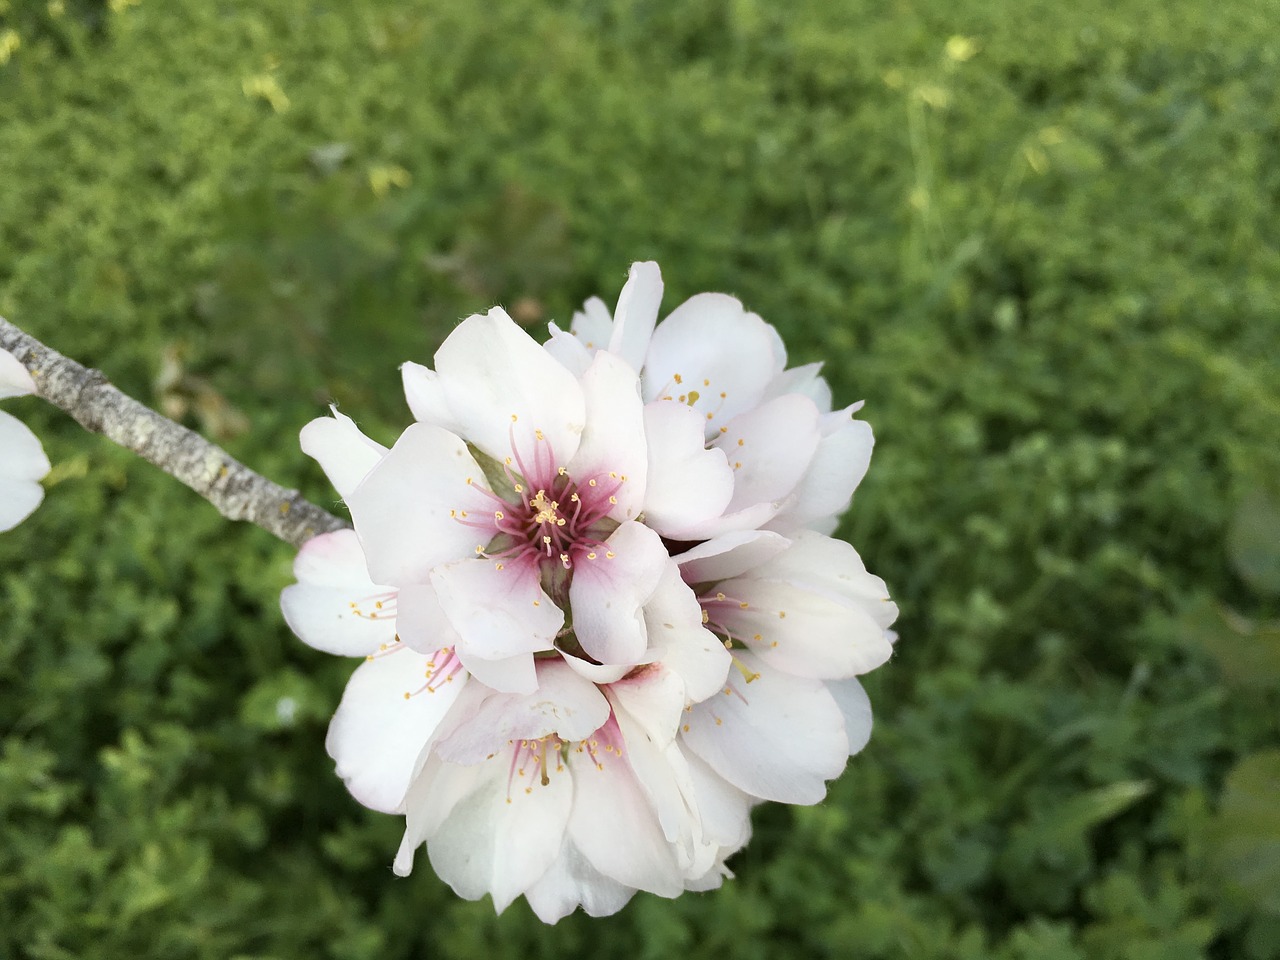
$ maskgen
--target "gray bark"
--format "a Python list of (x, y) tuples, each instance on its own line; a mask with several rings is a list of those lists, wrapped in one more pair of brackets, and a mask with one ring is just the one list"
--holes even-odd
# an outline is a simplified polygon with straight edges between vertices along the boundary
[(297, 548), (315, 535), (346, 527), (350, 524), (304, 499), (296, 490), (285, 489), (238, 462), (219, 447), (133, 399), (109, 383), (99, 371), (86, 368), (51, 349), (0, 316), (0, 347), (12, 353), (29, 371), (35, 383), (37, 395), (68, 413), (88, 431), (99, 433), (140, 456), (200, 494), (228, 519), (250, 521)]

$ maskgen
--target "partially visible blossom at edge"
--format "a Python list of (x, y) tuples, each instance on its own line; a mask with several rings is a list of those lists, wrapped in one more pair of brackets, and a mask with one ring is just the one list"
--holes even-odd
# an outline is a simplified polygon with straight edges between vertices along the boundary
[[(896, 607), (850, 546), (823, 535), (865, 471), (871, 431), (847, 410), (832, 414), (829, 391), (814, 366), (788, 372), (778, 334), (730, 297), (696, 296), (655, 330), (661, 287), (655, 264), (636, 264), (613, 317), (589, 303), (610, 348), (558, 332), (540, 347), (498, 309), (465, 320), (437, 351), (435, 369), (405, 363), (402, 378), (416, 422), (388, 450), (337, 411), (303, 428), (302, 449), (318, 460), (351, 510), (355, 529), (317, 537), (302, 548), (281, 604), (292, 630), (317, 650), (362, 658), (329, 728), (327, 747), (352, 795), (369, 807), (407, 817), (395, 872), (408, 873), (422, 844), (436, 873), (468, 900), (490, 894), (498, 911), (523, 894), (539, 917), (551, 923), (580, 907), (593, 917), (617, 912), (638, 889), (664, 896), (717, 887), (730, 874), (725, 861), (750, 837), (750, 808), (762, 800), (814, 804), (870, 734), (870, 707), (856, 678), (889, 658)], [(719, 401), (703, 409), (697, 389), (675, 394), (673, 387), (694, 377), (721, 387)], [(714, 354), (726, 344), (747, 345), (727, 367)]]
[[(50, 463), (38, 438), (22, 423), (10, 414), (0, 411), (0, 532), (11, 530), (34, 511), (42, 501), (44, 493), (40, 481), (50, 471)], [(35, 385), (26, 369), (11, 353), (0, 349), (0, 398), (29, 394), (35, 392)]]

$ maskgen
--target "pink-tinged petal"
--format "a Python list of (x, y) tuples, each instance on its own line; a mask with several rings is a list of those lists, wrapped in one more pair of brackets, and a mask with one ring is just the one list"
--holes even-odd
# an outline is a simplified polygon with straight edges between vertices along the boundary
[(883, 628), (888, 628), (897, 617), (898, 608), (889, 598), (889, 593), (883, 580), (867, 571), (855, 549), (847, 542), (808, 531), (802, 531), (796, 535), (790, 547), (751, 572), (751, 577), (788, 582), (843, 598), (861, 606)]
[(861, 751), (869, 741), (871, 735), (873, 722), (871, 705), (868, 697), (860, 682), (855, 677), (844, 680), (827, 682), (827, 688), (844, 716), (846, 734), (849, 741), (849, 754), (853, 755)]
[(645, 509), (646, 523), (664, 536), (679, 537), (684, 530), (722, 515), (733, 496), (734, 486), (733, 472), (721, 450), (705, 448), (701, 417), (686, 405), (672, 402), (647, 403), (643, 411), (648, 447), (648, 467)]
[(482, 451), (501, 462), (515, 451), (526, 464), (534, 464), (539, 445), (548, 443), (558, 465), (568, 464), (577, 450), (586, 419), (582, 390), (575, 376), (540, 346), (501, 309), (496, 307), (484, 315), (475, 315), (462, 322), (436, 352), (435, 367), (444, 397), (459, 426), (459, 432)]
[(20, 361), (11, 352), (0, 349), (0, 398), (6, 398), (23, 395), (35, 393), (35, 384), (30, 374)]
[(360, 803), (382, 812), (398, 812), (417, 770), (418, 758), (465, 683), (465, 675), (457, 675), (453, 682), (441, 682), (433, 689), (426, 689), (429, 659), (399, 644), (392, 650), (361, 663), (354, 671), (329, 728), (325, 745), (349, 791)]
[(669, 397), (687, 404), (698, 413), (707, 438), (714, 436), (719, 427), (758, 404), (771, 380), (784, 369), (785, 355), (779, 356), (780, 342), (775, 330), (754, 314), (746, 312), (739, 300), (722, 294), (707, 293), (695, 295), (673, 311), (654, 331), (646, 358), (643, 381), (644, 397), (648, 401)]
[(439, 740), (435, 749), (445, 761), (466, 764), (480, 763), (513, 741), (536, 740), (554, 734), (566, 741), (578, 741), (590, 737), (609, 719), (609, 704), (596, 686), (577, 674), (560, 660), (545, 660), (538, 663), (536, 692), (523, 695), (501, 693), (486, 698), (467, 722)]
[(657, 588), (644, 609), (650, 645), (650, 656), (657, 660), (668, 670), (680, 677), (684, 684), (686, 700), (697, 702), (706, 699), (721, 689), (731, 664), (731, 657), (719, 639), (703, 626), (701, 607), (691, 590), (681, 579), (674, 563), (669, 563)]
[(545, 350), (575, 376), (580, 378), (590, 365), (593, 353), (582, 342), (572, 334), (563, 330), (552, 321), (548, 326), (550, 336), (543, 346)]
[(637, 374), (618, 357), (604, 351), (598, 352), (581, 379), (588, 416), (581, 444), (567, 470), (580, 485), (597, 476), (624, 478), (613, 495), (616, 501), (608, 515), (619, 522), (634, 519), (643, 508), (648, 466), (643, 404), (640, 398)]
[(786, 394), (734, 418), (713, 443), (725, 453), (734, 470), (735, 490), (727, 511), (733, 512), (767, 501), (782, 501), (792, 494), (811, 463), (821, 440), (818, 411), (812, 400), (799, 394)]
[(281, 609), (290, 629), (306, 644), (321, 651), (342, 656), (366, 656), (395, 641), (398, 606), (395, 589), (375, 584), (368, 576), (361, 547), (353, 530), (340, 530), (312, 538), (300, 550), (294, 562), (294, 575), (300, 581), (282, 590)]
[(566, 835), (559, 854), (543, 876), (524, 893), (535, 914), (545, 923), (554, 924), (580, 906), (589, 917), (609, 916), (616, 913), (626, 905), (636, 891), (605, 876), (594, 868)]
[(576, 311), (571, 318), (570, 333), (584, 344), (587, 349), (593, 352), (607, 347), (611, 338), (614, 324), (608, 306), (598, 297), (594, 296), (585, 301), (582, 311)]
[(778, 534), (767, 531), (752, 530), (728, 533), (697, 545), (674, 558), (680, 567), (682, 577), (690, 584), (717, 582), (744, 574), (786, 549), (790, 541)]
[(416, 420), (434, 425), (454, 433), (461, 432), (458, 420), (450, 408), (441, 383), (435, 371), (423, 365), (410, 361), (401, 365), (402, 383), (408, 405)]
[(447, 617), (435, 591), (430, 585), (414, 584), (401, 589), (397, 595), (395, 627), (399, 638), (410, 648), (424, 654), (430, 655), (443, 648), (457, 645), (460, 637)]
[(721, 846), (737, 850), (749, 840), (752, 828), (750, 817), (752, 798), (717, 774), (698, 757), (690, 752), (687, 761), (704, 838)]
[[(398, 876), (405, 877), (411, 873), (416, 850), (428, 838), (435, 835), (458, 803), (470, 796), (483, 776), (490, 772), (483, 766), (463, 766), (445, 763), (433, 753), (428, 755), (420, 771), (415, 778), (405, 798), (406, 828), (393, 865), (393, 870)], [(455, 702), (454, 713), (461, 705), (474, 684), (467, 687)]]
[(575, 634), (585, 652), (601, 664), (638, 663), (644, 656), (647, 646), (647, 633), (642, 607), (653, 593), (670, 559), (658, 534), (640, 523), (628, 521), (618, 527), (602, 547), (575, 555), (573, 576), (569, 592)]
[[(687, 700), (684, 682), (680, 676), (662, 664), (648, 664), (607, 688), (608, 696), (620, 714), (625, 712), (656, 747), (661, 748), (672, 742), (677, 734)], [(629, 734), (624, 726), (624, 736)]]
[(477, 900), (487, 893), (491, 894), (498, 913), (545, 874), (560, 852), (575, 786), (567, 768), (552, 773), (545, 782), (518, 777), (508, 785), (510, 762), (506, 754), (484, 763), (483, 772), (471, 794), (455, 805), (437, 832), (428, 841), (429, 859), (436, 873), (465, 899)]
[(824, 416), (822, 424), (823, 435), (805, 474), (795, 488), (794, 496), (769, 524), (770, 528), (784, 532), (804, 526), (812, 527), (829, 517), (843, 513), (851, 502), (854, 491), (865, 475), (869, 466), (874, 440), (870, 425), (863, 421), (851, 419), (850, 411), (840, 411)]
[(861, 605), (789, 582), (745, 578), (721, 582), (715, 589), (729, 598), (708, 608), (713, 623), (720, 623), (755, 652), (765, 663), (794, 675), (819, 679), (840, 679), (868, 672), (885, 663), (893, 652), (883, 630)]
[[(634, 664), (625, 663), (621, 664), (596, 664), (575, 655), (562, 650), (558, 650), (566, 664), (578, 674), (595, 684), (602, 685), (615, 682), (635, 668)], [(650, 655), (646, 654), (645, 660), (650, 659)]]
[(494, 530), (476, 529), (461, 521), (464, 516), (475, 522), (491, 521), (490, 504), (468, 480), (477, 486), (485, 481), (480, 469), (460, 438), (436, 426), (420, 423), (409, 426), (390, 451), (346, 499), (367, 558), (369, 572), (373, 580), (398, 586), (426, 582), (431, 570), (439, 564), (474, 554), (477, 545), (491, 540)]
[(714, 771), (737, 788), (753, 796), (786, 803), (811, 804), (819, 802), (826, 793), (825, 781), (836, 777), (843, 769), (849, 752), (841, 711), (821, 681), (796, 677), (768, 667), (748, 653), (739, 652), (734, 655), (755, 678), (749, 685), (735, 672), (726, 686), (729, 690), (693, 707), (682, 734), (684, 743)]
[(573, 813), (568, 826), (569, 836), (593, 867), (621, 884), (673, 898), (684, 888), (675, 856), (660, 826), (654, 809), (638, 783), (627, 759), (600, 749), (596, 751), (596, 763), (587, 752), (570, 751), (569, 758), (574, 777)]
[(657, 817), (665, 838), (672, 846), (672, 852), (682, 876), (699, 862), (705, 863), (714, 858), (714, 850), (701, 841), (697, 814), (690, 809), (688, 800), (693, 794), (693, 786), (686, 761), (680, 749), (669, 738), (662, 742), (655, 741), (646, 730), (647, 725), (642, 717), (631, 713), (610, 692), (614, 703), (616, 721), (623, 740), (623, 751), (640, 787)]
[(341, 497), (346, 498), (387, 453), (387, 448), (363, 434), (353, 420), (339, 412), (336, 407), (331, 407), (332, 417), (317, 418), (304, 426), (300, 434), (300, 442), (303, 452), (317, 461)]
[(487, 558), (472, 558), (438, 566), (431, 574), (430, 579), (444, 612), (459, 634), (458, 646), (472, 655), (494, 660), (552, 649), (555, 639), (564, 622), (564, 615), (542, 588), (535, 574), (527, 574)]
[(619, 297), (608, 350), (621, 358), (637, 373), (641, 371), (656, 323), (663, 292), (663, 283), (657, 262), (648, 261), (633, 263)]
[(762, 399), (766, 401), (785, 394), (794, 393), (809, 397), (823, 414), (832, 410), (832, 393), (830, 387), (821, 375), (822, 364), (818, 362), (796, 367), (779, 374), (769, 385)]
[(725, 879), (733, 879), (735, 875), (726, 865), (723, 858), (737, 851), (726, 851), (702, 876), (686, 879), (685, 889), (692, 892), (707, 892), (719, 889)]

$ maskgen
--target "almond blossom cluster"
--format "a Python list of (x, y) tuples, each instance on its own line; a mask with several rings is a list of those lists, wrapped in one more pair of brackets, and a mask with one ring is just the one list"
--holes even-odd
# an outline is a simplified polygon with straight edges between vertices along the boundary
[(408, 362), (401, 370), (414, 422), (388, 450), (339, 412), (306, 425), (300, 438), (350, 508), (355, 529), (316, 537), (301, 550), (281, 603), (289, 625), (309, 646), (360, 658), (330, 727), (326, 746), (351, 793), (366, 806), (407, 818), (394, 870), (408, 875), (423, 844), (433, 869), (465, 899), (491, 896), (499, 912), (522, 894), (540, 918), (552, 923), (579, 907), (594, 917), (617, 912), (638, 889), (665, 896), (717, 887), (729, 873), (725, 860), (749, 840), (751, 806), (763, 800), (812, 805), (869, 737), (872, 714), (857, 677), (889, 659), (896, 606), (850, 545), (828, 537), (868, 466), (873, 437), (852, 406), (837, 410), (816, 364), (787, 370), (785, 349), (775, 329), (727, 295), (695, 295), (658, 323), (663, 283), (655, 263), (634, 264), (613, 313), (597, 298), (540, 346), (499, 308), (464, 320), (438, 349), (434, 369)]

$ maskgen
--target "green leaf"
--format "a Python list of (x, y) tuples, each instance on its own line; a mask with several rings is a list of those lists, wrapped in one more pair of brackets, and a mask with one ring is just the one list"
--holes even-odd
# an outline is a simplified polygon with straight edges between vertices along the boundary
[(1257, 592), (1272, 595), (1280, 595), (1280, 501), (1261, 491), (1254, 491), (1245, 498), (1236, 511), (1228, 538), (1229, 556), (1238, 574)]
[(1280, 749), (1256, 752), (1239, 761), (1228, 775), (1219, 812), (1210, 829), (1210, 836), (1213, 842), (1212, 859), (1219, 872), (1235, 888), (1249, 898), (1255, 906), (1270, 913), (1280, 915)]

